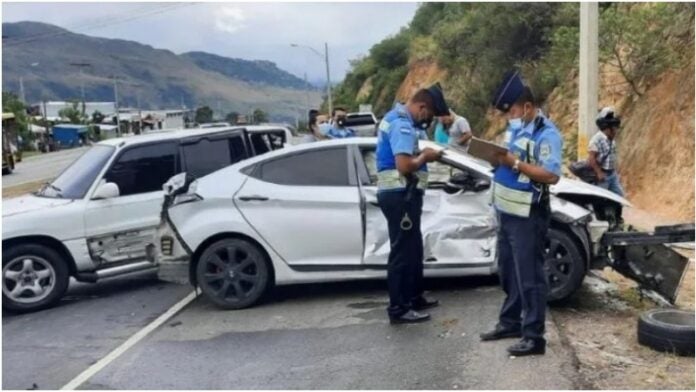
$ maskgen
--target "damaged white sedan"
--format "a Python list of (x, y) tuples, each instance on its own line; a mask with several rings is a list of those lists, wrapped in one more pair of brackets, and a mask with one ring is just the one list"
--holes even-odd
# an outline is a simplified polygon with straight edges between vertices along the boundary
[[(385, 278), (389, 245), (386, 221), (377, 205), (375, 138), (355, 138), (301, 145), (246, 160), (196, 180), (183, 174), (174, 178), (166, 185), (158, 245), (157, 260), (160, 279), (199, 286), (204, 294), (219, 307), (235, 309), (251, 306), (273, 285), (378, 278)], [(496, 246), (497, 220), (491, 204), (491, 166), (458, 150), (445, 150), (441, 161), (429, 164), (429, 183), (424, 199), (422, 222), (425, 250), (425, 277), (444, 277), (493, 274), (497, 272)], [(603, 189), (574, 180), (562, 179), (551, 191), (552, 224), (548, 235), (545, 268), (550, 286), (550, 301), (562, 300), (575, 292), (589, 269), (613, 263), (609, 245), (601, 242), (606, 233), (620, 230), (622, 206), (629, 206), (628, 201)], [(420, 146), (442, 150), (443, 146), (423, 140)]]

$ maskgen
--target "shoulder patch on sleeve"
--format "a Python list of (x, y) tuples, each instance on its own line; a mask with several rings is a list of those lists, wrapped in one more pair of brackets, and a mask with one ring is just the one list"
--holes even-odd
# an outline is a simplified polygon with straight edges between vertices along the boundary
[(541, 161), (542, 160), (546, 160), (550, 158), (551, 156), (551, 145), (547, 142), (542, 142), (540, 146), (540, 152), (539, 152)]
[(390, 126), (390, 122), (384, 119), (380, 122), (379, 126), (379, 130), (387, 132)]

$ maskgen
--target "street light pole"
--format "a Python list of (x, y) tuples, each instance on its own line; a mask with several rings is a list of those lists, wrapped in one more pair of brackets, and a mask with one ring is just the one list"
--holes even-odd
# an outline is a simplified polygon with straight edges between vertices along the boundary
[(115, 76), (113, 77), (114, 89), (114, 98), (116, 115), (117, 123), (117, 134), (120, 138), (121, 135), (120, 118), (119, 102), (118, 97), (118, 89), (117, 80)]
[(325, 42), (325, 61), (326, 65), (327, 83), (327, 93), (328, 99), (329, 115), (332, 115), (333, 110), (332, 95), (331, 86), (330, 75), (329, 66), (328, 47), (328, 43)]
[(80, 63), (70, 63), (71, 66), (79, 67), (80, 79), (81, 96), (82, 102), (82, 116), (86, 115), (85, 114), (85, 98), (84, 85), (83, 68), (91, 66), (91, 63), (82, 62)]
[(579, 97), (578, 117), (577, 159), (587, 159), (588, 140), (592, 137), (596, 130), (593, 117), (597, 114), (599, 65), (598, 54), (599, 49), (598, 40), (598, 3), (582, 2), (580, 6), (579, 67), (579, 81), (578, 85)]
[(327, 90), (327, 95), (329, 115), (333, 111), (333, 107), (331, 86), (330, 75), (330, 69), (328, 53), (328, 43), (325, 42), (325, 50), (323, 54), (317, 50), (310, 46), (294, 44), (295, 43), (289, 44), (293, 47), (304, 47), (309, 49), (318, 56), (324, 60), (326, 68)]

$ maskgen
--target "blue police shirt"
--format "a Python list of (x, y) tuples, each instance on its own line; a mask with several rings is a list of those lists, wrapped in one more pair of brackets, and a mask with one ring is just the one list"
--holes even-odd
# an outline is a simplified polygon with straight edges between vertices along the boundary
[[(405, 180), (396, 169), (395, 155), (404, 154), (413, 156), (418, 154), (418, 142), (420, 133), (410, 114), (404, 105), (397, 103), (384, 117), (380, 123), (376, 153), (376, 162), (378, 174), (378, 185), (379, 191), (400, 191), (405, 189)], [(427, 185), (427, 165), (423, 164), (419, 169), (418, 177), (424, 179), (418, 183), (419, 189)]]
[(341, 128), (328, 124), (322, 124), (319, 129), (321, 133), (331, 139), (341, 138), (356, 137), (355, 131), (349, 128)]

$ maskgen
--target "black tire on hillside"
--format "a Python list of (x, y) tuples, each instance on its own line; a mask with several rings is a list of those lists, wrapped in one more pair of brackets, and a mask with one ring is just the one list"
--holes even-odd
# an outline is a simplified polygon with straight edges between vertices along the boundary
[(694, 356), (695, 333), (694, 324), (694, 312), (675, 309), (653, 309), (642, 314), (639, 318), (637, 328), (638, 342), (643, 345), (647, 346), (658, 351), (669, 352), (684, 356)]

